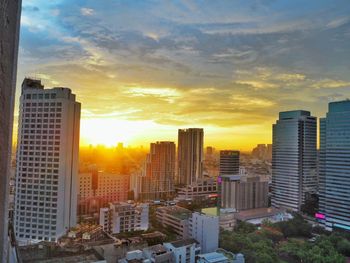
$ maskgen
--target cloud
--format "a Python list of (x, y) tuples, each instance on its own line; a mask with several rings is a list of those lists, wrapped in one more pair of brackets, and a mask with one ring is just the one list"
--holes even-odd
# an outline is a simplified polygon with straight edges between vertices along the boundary
[(94, 14), (94, 10), (90, 8), (89, 8), (84, 7), (80, 9), (80, 11), (81, 15), (86, 16), (92, 16)]
[[(300, 0), (280, 3), (276, 1), (254, 1), (255, 4), (233, 1), (209, 1), (204, 5), (194, 1), (171, 2), (167, 1), (104, 1), (80, 1), (62, 0), (49, 1), (39, 0), (28, 0), (22, 14), (22, 21), (18, 83), (27, 75), (42, 74), (43, 81), (49, 86), (57, 84), (72, 88), (83, 107), (83, 118), (111, 118), (135, 121), (145, 120), (154, 123), (159, 131), (149, 136), (160, 136), (164, 128), (176, 130), (176, 126), (201, 125), (207, 129), (215, 127), (207, 137), (226, 146), (232, 133), (241, 138), (240, 132), (252, 136), (247, 145), (270, 140), (271, 126), (279, 111), (301, 108), (305, 108), (320, 116), (326, 111), (326, 104), (330, 98), (340, 99), (350, 97), (348, 70), (350, 66), (349, 28), (344, 26), (348, 21), (350, 6), (341, 1), (318, 4), (310, 3), (306, 5)], [(39, 6), (41, 10), (34, 10), (34, 6)]]
[(332, 88), (330, 89), (337, 88), (341, 88), (350, 87), (350, 81), (337, 80), (331, 79), (321, 79), (323, 80), (315, 81), (311, 86), (314, 88)]
[(339, 27), (349, 22), (350, 21), (350, 17), (339, 17), (341, 18), (337, 18), (329, 22), (326, 26), (326, 27), (330, 29)]

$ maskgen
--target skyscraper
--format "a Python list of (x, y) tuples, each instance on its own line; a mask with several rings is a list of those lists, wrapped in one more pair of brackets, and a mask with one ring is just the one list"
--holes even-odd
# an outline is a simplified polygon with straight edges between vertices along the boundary
[(280, 112), (278, 121), (273, 126), (273, 147), (272, 170), (272, 206), (277, 207), (283, 207), (298, 211), (305, 200), (305, 195), (317, 192), (317, 175), (316, 171), (317, 165), (317, 151), (316, 147), (317, 125), (317, 118), (310, 116), (310, 112), (298, 110), (294, 111)]
[(325, 118), (320, 119), (320, 154), (319, 158), (320, 162), (319, 171), (319, 212), (315, 215), (324, 225), (328, 230), (332, 230), (338, 228), (350, 230), (350, 100), (329, 103), (329, 109)]
[(240, 153), (239, 151), (227, 150), (224, 150), (220, 151), (220, 169), (219, 174), (220, 176), (225, 175), (238, 175), (239, 173), (239, 159)]
[(0, 198), (0, 256), (0, 262), (7, 262), (8, 238), (8, 205), (9, 183), (10, 166), (12, 139), (13, 116), (16, 78), (19, 32), (21, 4), (21, 0), (11, 0), (13, 1), (0, 0), (0, 44), (1, 48), (0, 53), (0, 134)]
[(175, 161), (176, 147), (174, 142), (161, 141), (163, 142), (150, 143), (150, 152), (147, 157), (144, 169), (144, 175), (142, 178), (140, 198), (143, 200), (168, 199), (174, 194), (175, 166)]
[(190, 128), (188, 129), (179, 129), (178, 132), (178, 183), (185, 185), (189, 185), (198, 181), (202, 179), (203, 163), (203, 138), (204, 134), (203, 129), (197, 128)]
[(18, 133), (16, 180), (15, 213), (14, 218), (17, 239), (20, 244), (45, 240), (54, 241), (65, 233), (68, 229), (76, 224), (77, 202), (77, 183), (79, 140), (80, 112), (80, 103), (76, 102), (75, 95), (67, 88), (59, 88), (45, 89), (39, 80), (25, 78), (23, 82), (20, 100), (20, 111)]

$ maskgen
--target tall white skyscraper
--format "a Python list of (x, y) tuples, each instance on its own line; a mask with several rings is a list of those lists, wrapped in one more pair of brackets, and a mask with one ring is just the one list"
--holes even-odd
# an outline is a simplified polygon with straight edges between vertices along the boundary
[(30, 242), (38, 242), (43, 240), (54, 241), (66, 233), (68, 229), (76, 224), (77, 204), (77, 193), (79, 137), (80, 117), (80, 103), (76, 102), (75, 95), (67, 88), (59, 88), (45, 89), (39, 80), (25, 78), (23, 82), (20, 100), (20, 111), (18, 133), (16, 180), (15, 211), (14, 217), (16, 237), (20, 244), (26, 244)]
[(178, 132), (178, 183), (185, 185), (189, 185), (201, 180), (203, 171), (203, 138), (204, 134), (203, 129), (197, 128), (191, 128), (187, 129), (179, 129)]
[(277, 207), (283, 207), (291, 209), (295, 211), (299, 211), (301, 206), (304, 203), (306, 195), (315, 193), (317, 190), (317, 150), (316, 146), (317, 138), (317, 118), (310, 116), (310, 112), (298, 110), (294, 111), (280, 112), (278, 121), (273, 126), (272, 184), (272, 206)]
[(319, 190), (319, 213), (316, 213), (316, 217), (328, 230), (341, 229), (350, 230), (350, 100), (334, 102), (329, 104), (329, 109), (326, 118), (320, 119), (320, 143)]

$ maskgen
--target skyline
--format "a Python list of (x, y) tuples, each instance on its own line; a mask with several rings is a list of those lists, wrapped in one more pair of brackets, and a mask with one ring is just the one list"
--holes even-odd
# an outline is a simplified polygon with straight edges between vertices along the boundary
[[(325, 117), (328, 102), (350, 98), (350, 52), (350, 48), (347, 44), (350, 39), (350, 7), (346, 1), (278, 1), (225, 2), (179, 1), (175, 2), (139, 1), (132, 2), (108, 1), (103, 6), (95, 1), (77, 1), (57, 0), (53, 1), (29, 0), (24, 3), (22, 16), (18, 82), (19, 87), (25, 76), (36, 76), (42, 79), (45, 86), (65, 86), (72, 89), (82, 103), (81, 145), (96, 144), (116, 145), (121, 140), (127, 145), (141, 145), (148, 146), (150, 142), (165, 140), (177, 141), (177, 129), (182, 128), (199, 127), (205, 130), (205, 145), (248, 151), (259, 143), (272, 143), (272, 125), (278, 117), (278, 112), (297, 109), (309, 110), (316, 117)], [(17, 106), (19, 92), (17, 88)]]

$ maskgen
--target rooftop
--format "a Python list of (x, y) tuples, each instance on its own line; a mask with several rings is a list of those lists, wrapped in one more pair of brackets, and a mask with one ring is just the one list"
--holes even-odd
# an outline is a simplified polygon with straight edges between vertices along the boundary
[(157, 208), (160, 210), (166, 212), (166, 213), (171, 215), (181, 220), (184, 220), (189, 218), (192, 213), (191, 211), (182, 207), (178, 206), (166, 206), (168, 207), (163, 207)]
[(57, 263), (61, 262), (65, 263), (82, 262), (94, 262), (105, 259), (100, 255), (93, 249), (83, 251), (75, 252), (67, 251), (63, 249), (52, 244), (46, 243), (39, 243), (41, 244), (27, 246), (19, 247), (19, 255), (21, 262), (26, 263), (32, 263), (36, 262), (43, 263)]
[(310, 112), (309, 111), (301, 110), (293, 110), (295, 111), (290, 111), (280, 112), (279, 115), (279, 119), (287, 119), (298, 118), (302, 116), (308, 116), (306, 117), (310, 116)]
[(195, 239), (191, 238), (187, 239), (181, 240), (179, 240), (171, 242), (168, 243), (172, 244), (175, 248), (177, 248), (190, 245), (193, 244), (199, 244)]
[(227, 261), (228, 259), (227, 257), (220, 253), (214, 252), (211, 253), (201, 254), (197, 257), (202, 258), (209, 262), (210, 262)]
[(283, 209), (278, 209), (270, 207), (271, 208), (261, 208), (245, 210), (238, 213), (235, 216), (236, 219), (244, 221), (247, 220), (261, 218), (275, 215), (281, 213), (285, 212), (285, 210)]

